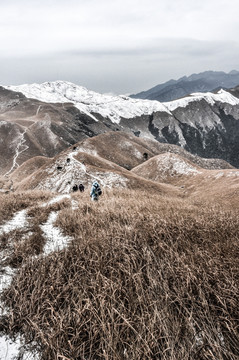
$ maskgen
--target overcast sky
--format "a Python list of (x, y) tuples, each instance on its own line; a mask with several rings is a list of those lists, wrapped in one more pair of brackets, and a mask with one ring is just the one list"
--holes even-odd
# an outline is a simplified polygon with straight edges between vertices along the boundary
[(4, 85), (61, 80), (67, 80), (99, 92), (134, 93), (144, 90), (171, 79), (177, 79), (182, 76), (207, 70), (229, 71), (233, 69), (239, 70), (239, 23), (238, 19), (239, 9), (239, 0), (233, 0), (127, 0), (0, 0), (0, 84)]

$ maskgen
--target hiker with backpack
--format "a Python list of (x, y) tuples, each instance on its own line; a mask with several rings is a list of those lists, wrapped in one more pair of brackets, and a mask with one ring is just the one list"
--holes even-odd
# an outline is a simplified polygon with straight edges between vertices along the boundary
[(91, 188), (90, 196), (93, 202), (94, 201), (98, 201), (99, 197), (102, 193), (99, 183), (96, 181), (94, 181)]

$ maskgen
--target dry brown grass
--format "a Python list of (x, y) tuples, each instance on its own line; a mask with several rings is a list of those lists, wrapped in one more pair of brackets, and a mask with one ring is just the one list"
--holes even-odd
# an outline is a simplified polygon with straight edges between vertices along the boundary
[(9, 194), (0, 194), (0, 201), (1, 205), (0, 210), (0, 224), (1, 224), (5, 221), (10, 219), (17, 211), (24, 209), (39, 203), (47, 201), (53, 197), (53, 195), (51, 192), (35, 191), (34, 192), (30, 191), (25, 191), (27, 192), (13, 192)]
[[(9, 233), (0, 235), (0, 251), (5, 250), (4, 262), (2, 262), (1, 266), (10, 266), (13, 268), (18, 268), (31, 257), (36, 256), (42, 253), (46, 240), (41, 230), (40, 226), (47, 221), (50, 212), (55, 211), (57, 212), (63, 209), (71, 207), (71, 201), (68, 199), (64, 199), (58, 202), (48, 205), (47, 204), (48, 200), (54, 195), (51, 193), (35, 191), (34, 192), (18, 193), (11, 194), (7, 196), (3, 194), (3, 210), (6, 212), (2, 212), (2, 220), (6, 220), (12, 217), (16, 211), (27, 208), (27, 217), (28, 225), (23, 229), (13, 230)], [(46, 205), (42, 206), (44, 202)]]
[(42, 234), (39, 228), (33, 228), (30, 234), (25, 233), (25, 235), (23, 231), (15, 231), (8, 235), (8, 245), (9, 243), (8, 255), (4, 262), (4, 266), (10, 266), (13, 268), (19, 268), (27, 259), (40, 254), (42, 251), (45, 243), (45, 239)]
[(9, 315), (0, 321), (1, 328), (12, 335), (18, 332), (23, 333), (28, 344), (33, 343), (44, 360), (63, 359), (80, 360), (115, 359), (210, 360), (237, 360), (239, 343), (238, 332), (239, 319), (238, 300), (239, 267), (238, 260), (239, 222), (238, 211), (230, 212), (213, 205), (201, 206), (190, 205), (186, 200), (168, 199), (160, 195), (139, 191), (129, 191), (121, 192), (115, 191), (104, 191), (104, 195), (98, 203), (91, 202), (87, 193), (73, 195), (79, 204), (79, 210), (62, 209), (59, 215), (58, 224), (66, 233), (75, 237), (69, 248), (46, 257), (27, 260), (21, 268), (11, 287), (5, 291), (3, 298), (9, 309)]

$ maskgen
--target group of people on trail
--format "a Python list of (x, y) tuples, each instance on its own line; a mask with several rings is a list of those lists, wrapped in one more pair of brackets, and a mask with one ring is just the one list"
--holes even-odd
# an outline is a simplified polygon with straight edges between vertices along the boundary
[[(98, 182), (95, 180), (92, 184), (91, 190), (90, 192), (90, 196), (92, 200), (93, 201), (97, 201), (99, 200), (99, 196), (102, 194), (102, 191)], [(75, 184), (72, 189), (73, 192), (75, 192), (79, 190), (80, 192), (84, 192), (84, 185), (82, 184), (79, 185)]]
[(75, 192), (79, 190), (80, 192), (84, 192), (84, 185), (81, 183), (79, 186), (76, 184), (73, 186), (72, 191)]

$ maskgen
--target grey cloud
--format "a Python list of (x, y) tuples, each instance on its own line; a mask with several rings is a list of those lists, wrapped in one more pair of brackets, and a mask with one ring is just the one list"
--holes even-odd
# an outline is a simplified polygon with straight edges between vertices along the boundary
[(238, 69), (239, 48), (235, 44), (215, 43), (195, 43), (191, 40), (185, 40), (181, 41), (173, 42), (174, 46), (168, 41), (168, 43), (164, 42), (164, 46), (160, 46), (156, 49), (149, 46), (144, 46), (136, 52), (131, 49), (123, 49), (111, 51), (108, 49), (104, 51), (80, 51), (60, 52), (47, 56), (43, 56), (0, 59), (0, 75), (1, 83), (5, 85), (59, 80), (67, 80), (99, 92), (134, 93), (147, 89), (153, 86), (173, 78), (177, 79), (182, 76), (207, 70), (216, 70), (229, 71), (233, 69)]
[(219, 54), (227, 49), (238, 49), (239, 45), (237, 43), (233, 43), (214, 41), (200, 41), (193, 39), (153, 39), (144, 43), (136, 45), (132, 43), (132, 46), (124, 46), (120, 45), (115, 48), (108, 48), (103, 46), (97, 49), (75, 49), (67, 51), (59, 52), (59, 56), (90, 56), (94, 57), (115, 56), (129, 56), (136, 57), (141, 56), (160, 55), (161, 57), (166, 56), (166, 57), (174, 55), (180, 56), (184, 56), (188, 55), (192, 56), (201, 57), (212, 55)]
[(237, 37), (239, 26), (238, 18), (239, 5), (238, 0), (231, 0), (230, 6), (223, 0), (203, 0), (196, 2), (189, 0), (173, 0), (169, 1), (147, 0), (72, 0), (10, 0), (0, 5), (0, 42), (1, 46), (0, 61), (0, 83), (11, 84), (50, 81), (58, 79), (68, 80), (100, 92), (130, 93), (146, 89), (163, 81), (206, 70), (221, 70), (228, 71), (234, 68), (238, 69), (239, 47)]

